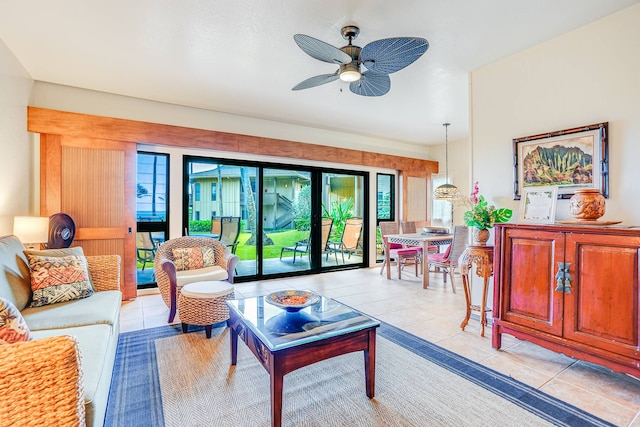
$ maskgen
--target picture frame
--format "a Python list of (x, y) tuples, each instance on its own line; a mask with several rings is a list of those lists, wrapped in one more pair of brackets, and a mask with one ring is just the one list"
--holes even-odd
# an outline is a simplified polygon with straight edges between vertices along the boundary
[(518, 223), (543, 224), (553, 224), (555, 221), (556, 209), (556, 205), (558, 197), (558, 186), (542, 186), (538, 187), (524, 187), (519, 209)]
[(595, 124), (519, 138), (513, 139), (514, 186), (514, 200), (520, 200), (525, 188), (553, 186), (558, 188), (558, 199), (569, 199), (577, 189), (588, 188), (597, 188), (604, 197), (608, 199), (609, 187), (608, 146), (608, 122)]

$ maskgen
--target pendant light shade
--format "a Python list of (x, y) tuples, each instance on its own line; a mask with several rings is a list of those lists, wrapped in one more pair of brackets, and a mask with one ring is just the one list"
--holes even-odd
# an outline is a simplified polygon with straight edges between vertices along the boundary
[(458, 188), (453, 185), (448, 183), (448, 127), (451, 123), (444, 123), (443, 125), (445, 128), (445, 184), (438, 186), (434, 191), (433, 196), (435, 200), (446, 200), (450, 201), (454, 200), (458, 198), (460, 194)]

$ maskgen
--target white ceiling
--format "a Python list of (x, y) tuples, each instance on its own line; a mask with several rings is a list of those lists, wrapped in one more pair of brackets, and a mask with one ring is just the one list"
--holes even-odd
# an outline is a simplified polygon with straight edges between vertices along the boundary
[[(443, 122), (450, 122), (449, 139), (464, 139), (468, 134), (468, 76), (470, 71), (640, 2), (640, 0), (395, 0), (95, 0), (0, 0), (0, 37), (35, 80), (307, 126), (420, 144), (440, 144), (444, 140)], [(338, 47), (345, 45), (339, 30), (346, 24), (359, 25), (361, 32), (355, 44), (361, 46), (378, 39), (400, 36), (425, 37), (431, 45), (423, 57), (405, 69), (391, 75), (391, 91), (378, 99), (355, 95), (340, 81), (293, 93), (290, 88), (310, 76), (334, 72), (336, 67), (309, 57), (293, 42), (293, 34), (303, 33)]]

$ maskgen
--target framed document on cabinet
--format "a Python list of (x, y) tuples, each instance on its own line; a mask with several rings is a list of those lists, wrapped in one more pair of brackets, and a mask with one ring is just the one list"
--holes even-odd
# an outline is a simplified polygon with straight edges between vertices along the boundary
[(549, 186), (545, 187), (524, 187), (520, 204), (519, 215), (519, 223), (550, 224), (555, 223), (556, 204), (558, 193), (558, 186)]

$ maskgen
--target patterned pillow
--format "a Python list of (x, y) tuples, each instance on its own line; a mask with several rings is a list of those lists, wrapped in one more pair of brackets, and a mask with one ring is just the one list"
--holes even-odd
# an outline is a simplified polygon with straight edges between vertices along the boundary
[(0, 345), (16, 343), (30, 340), (32, 337), (29, 329), (18, 309), (8, 300), (0, 298)]
[(202, 268), (216, 265), (215, 254), (215, 246), (207, 246), (205, 247), (183, 248), (175, 248), (172, 250), (175, 264), (177, 270), (189, 270)]
[(31, 307), (35, 307), (62, 302), (85, 298), (93, 294), (94, 292), (89, 280), (88, 265), (85, 256), (72, 255), (64, 257), (53, 257), (33, 255), (28, 255), (31, 272), (31, 286), (33, 293)]

